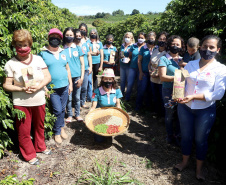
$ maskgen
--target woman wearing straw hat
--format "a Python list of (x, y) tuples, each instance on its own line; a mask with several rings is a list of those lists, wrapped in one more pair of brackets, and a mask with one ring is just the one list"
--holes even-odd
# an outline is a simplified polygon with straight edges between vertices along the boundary
[[(90, 112), (94, 110), (95, 108), (104, 107), (114, 107), (121, 108), (120, 103), (120, 99), (122, 96), (121, 90), (119, 89), (117, 84), (115, 80), (115, 75), (113, 69), (109, 68), (104, 69), (104, 70), (102, 75), (100, 84), (98, 88), (94, 90), (94, 92), (92, 96), (92, 106), (90, 110)], [(104, 137), (103, 136), (95, 135), (94, 137), (96, 142), (102, 142), (104, 141)]]

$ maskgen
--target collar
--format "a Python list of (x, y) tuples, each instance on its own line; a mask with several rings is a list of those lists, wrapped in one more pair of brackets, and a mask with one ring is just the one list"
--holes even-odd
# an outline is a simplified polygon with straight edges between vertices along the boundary
[[(168, 54), (170, 53), (166, 53), (166, 55), (165, 55), (167, 59), (171, 60), (172, 59), (173, 59), (171, 55)], [(179, 59), (182, 59), (181, 55), (180, 57), (179, 55)]]
[(108, 48), (106, 45), (106, 43), (103, 48), (106, 49), (113, 48), (115, 46), (112, 45)]
[[(102, 85), (101, 87), (99, 87), (100, 94), (103, 95), (108, 93), (103, 89)], [(114, 89), (112, 88), (110, 92), (111, 93), (116, 93), (116, 89)]]
[[(76, 44), (74, 43), (72, 43), (70, 47), (71, 48), (76, 48)], [(64, 49), (69, 48), (67, 45), (64, 45)]]
[[(100, 43), (99, 39), (98, 41), (97, 39), (96, 43)], [(90, 41), (92, 44), (94, 43), (90, 40)]]
[[(52, 53), (45, 45), (42, 49), (41, 47), (41, 51), (48, 51)], [(58, 49), (59, 53), (60, 52), (64, 50), (64, 48), (63, 50), (60, 46)]]
[(139, 44), (135, 43), (133, 45), (137, 46)]

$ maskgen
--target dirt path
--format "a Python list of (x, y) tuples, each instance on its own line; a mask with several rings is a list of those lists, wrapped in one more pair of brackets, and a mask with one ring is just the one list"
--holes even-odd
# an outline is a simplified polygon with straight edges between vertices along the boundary
[[(2, 179), (7, 175), (16, 173), (20, 180), (25, 175), (24, 179), (33, 178), (37, 179), (34, 184), (49, 184), (54, 185), (58, 184), (63, 185), (75, 184), (84, 170), (92, 171), (96, 160), (103, 165), (106, 161), (113, 165), (113, 170), (123, 174), (130, 171), (130, 177), (134, 178), (147, 185), (174, 184), (200, 184), (195, 178), (195, 164), (194, 153), (188, 168), (183, 172), (178, 172), (173, 170), (173, 166), (181, 161), (181, 153), (179, 148), (175, 146), (167, 145), (165, 141), (165, 134), (164, 119), (153, 119), (151, 114), (145, 114), (139, 115), (134, 112), (129, 111), (131, 122), (128, 132), (122, 135), (116, 136), (104, 144), (100, 145), (95, 144), (93, 140), (93, 134), (87, 129), (83, 123), (79, 123), (75, 121), (66, 125), (66, 130), (70, 137), (62, 143), (62, 147), (56, 148), (53, 138), (46, 142), (47, 146), (53, 150), (53, 155), (49, 156), (38, 154), (38, 156), (41, 160), (40, 166), (32, 166), (20, 159), (17, 154), (11, 152), (7, 152), (8, 156), (0, 160), (0, 179)], [(207, 179), (203, 184), (225, 184), (225, 180), (215, 168), (206, 163), (205, 170)], [(82, 114), (83, 118), (88, 113), (88, 109), (83, 109)]]

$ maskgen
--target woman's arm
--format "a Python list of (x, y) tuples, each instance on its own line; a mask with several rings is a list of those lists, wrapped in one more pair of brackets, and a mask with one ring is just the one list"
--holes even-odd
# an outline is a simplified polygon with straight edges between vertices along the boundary
[(7, 77), (4, 79), (3, 87), (6, 91), (15, 92), (20, 92), (25, 91), (25, 93), (28, 89), (29, 88), (21, 87), (13, 85), (13, 78)]
[(101, 56), (100, 66), (98, 70), (99, 72), (102, 71), (103, 63), (103, 58), (104, 54), (103, 53), (103, 49), (100, 49), (100, 58)]
[(143, 56), (142, 55), (138, 55), (138, 61), (139, 75), (139, 80), (143, 80), (142, 79), (144, 75), (142, 69), (142, 62)]
[(121, 99), (116, 99), (116, 107), (121, 109), (120, 100)]
[(174, 76), (172, 76), (166, 75), (166, 67), (164, 66), (159, 66), (158, 69), (159, 76), (161, 81), (164, 82), (173, 82), (174, 80)]
[(89, 67), (88, 71), (89, 69), (89, 74), (93, 73), (92, 72), (92, 60), (91, 53), (90, 52), (86, 53), (88, 54), (88, 59)]
[(71, 74), (69, 65), (67, 62), (66, 67), (66, 69), (68, 74), (69, 86), (69, 92), (68, 90), (69, 94), (73, 91), (73, 87)]
[(81, 75), (80, 79), (76, 82), (78, 84), (76, 85), (78, 89), (82, 84), (84, 79), (85, 66), (84, 65), (84, 56), (80, 56), (81, 70)]
[(93, 111), (93, 109), (94, 111), (97, 105), (97, 101), (93, 101), (92, 104), (91, 108), (89, 112), (89, 113)]

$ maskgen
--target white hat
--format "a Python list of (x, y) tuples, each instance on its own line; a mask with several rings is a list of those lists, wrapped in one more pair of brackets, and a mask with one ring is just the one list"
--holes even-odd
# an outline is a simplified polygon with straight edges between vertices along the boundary
[(113, 69), (109, 68), (105, 68), (102, 75), (100, 76), (105, 77), (115, 77), (115, 75)]

